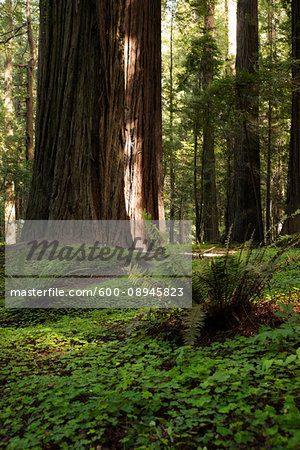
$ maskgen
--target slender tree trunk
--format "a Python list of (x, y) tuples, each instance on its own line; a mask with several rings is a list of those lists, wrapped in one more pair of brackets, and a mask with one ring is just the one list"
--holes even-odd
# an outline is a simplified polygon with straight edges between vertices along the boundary
[[(203, 184), (204, 192), (203, 218), (204, 226), (204, 239), (207, 241), (217, 241), (219, 237), (218, 222), (217, 194), (216, 183), (215, 159), (214, 140), (214, 133), (211, 112), (211, 107), (209, 102), (207, 102), (204, 113), (203, 142), (203, 158), (204, 168), (203, 172), (204, 176)], [(214, 0), (207, 0), (207, 14), (205, 17), (205, 32), (209, 35), (213, 35), (215, 23), (214, 22)], [(213, 73), (208, 71), (203, 71), (203, 86), (204, 90), (210, 86), (213, 79)], [(206, 58), (214, 59), (210, 48), (206, 49), (207, 54)]]
[(225, 233), (226, 237), (228, 236), (233, 220), (232, 200), (233, 196), (233, 162), (234, 142), (234, 138), (228, 138), (226, 142), (227, 151), (226, 158), (226, 197), (225, 220)]
[(133, 219), (143, 219), (143, 210), (152, 215), (152, 220), (164, 219), (164, 214), (162, 192), (163, 177), (162, 164), (162, 127), (161, 104), (161, 0), (126, 0), (125, 27), (125, 118), (126, 134), (125, 157), (126, 162), (125, 173), (125, 187), (126, 207), (128, 216)]
[[(300, 3), (296, 0), (292, 0), (292, 54), (296, 61), (294, 62), (292, 72), (293, 81), (292, 104), (292, 114), (291, 135), (289, 161), (287, 200), (287, 212), (288, 216), (292, 215), (296, 210), (300, 209), (300, 80), (300, 10)], [(300, 214), (299, 214), (292, 218), (288, 218), (285, 223), (283, 229), (283, 234), (292, 234), (300, 232)]]
[(172, 222), (175, 220), (175, 190), (176, 176), (174, 162), (173, 122), (173, 117), (174, 113), (173, 108), (174, 97), (173, 86), (173, 35), (174, 13), (175, 15), (173, 0), (172, 3), (171, 19), (170, 42), (170, 96), (169, 100), (170, 108), (170, 218), (171, 222), (170, 227), (170, 233), (169, 238), (171, 243), (174, 242), (174, 226)]
[[(271, 189), (272, 165), (273, 131), (273, 102), (271, 94), (268, 103), (268, 134), (267, 157), (267, 168), (266, 203), (266, 232), (267, 230), (266, 239), (269, 244), (273, 239), (271, 226), (272, 226), (271, 220), (272, 214)], [(274, 62), (275, 54), (275, 40), (274, 7), (274, 0), (269, 0), (268, 9), (268, 37), (270, 50), (269, 53), (270, 61)], [(269, 88), (271, 93), (272, 86), (270, 84)]]
[(275, 169), (274, 174), (274, 178), (272, 196), (274, 207), (273, 205), (272, 212), (272, 216), (274, 228), (274, 237), (277, 238), (280, 234), (282, 230), (282, 223), (280, 222), (285, 212), (284, 209), (285, 203), (284, 198), (285, 200), (285, 188), (284, 177), (282, 167), (282, 158), (280, 153), (278, 159)]
[(121, 219), (126, 218), (124, 194), (124, 61), (123, 40), (124, 0), (92, 0), (57, 0), (53, 2), (40, 1), (40, 28), (37, 119), (33, 177), (27, 211), (27, 219)]
[(202, 149), (201, 162), (201, 173), (200, 192), (200, 210), (199, 214), (200, 232), (200, 242), (203, 242), (204, 238), (203, 221), (204, 209), (203, 204), (204, 206), (204, 165), (205, 167), (204, 158), (204, 152)]
[[(13, 143), (12, 141), (14, 132), (13, 125), (14, 111), (12, 95), (13, 79), (13, 69), (12, 46), (12, 42), (10, 39), (5, 46), (5, 68), (4, 72), (5, 80), (5, 100), (4, 105), (5, 119), (5, 132), (6, 136), (5, 141), (6, 151), (6, 155), (9, 159), (14, 156)], [(5, 214), (6, 230), (5, 235), (7, 244), (11, 244), (15, 243), (16, 239), (14, 224), (14, 221), (16, 217), (15, 208), (15, 188), (13, 180), (10, 179), (10, 174), (8, 174), (5, 185), (6, 192), (5, 193)], [(12, 4), (12, 0), (6, 0), (6, 12), (7, 30), (10, 31), (13, 29)]]
[(234, 241), (241, 242), (253, 235), (255, 241), (259, 242), (263, 241), (263, 230), (260, 185), (260, 158), (258, 124), (259, 103), (258, 98), (259, 93), (257, 83), (253, 80), (258, 60), (258, 10), (257, 0), (238, 0), (237, 9), (237, 55), (236, 59), (237, 83), (236, 89), (237, 97), (237, 107), (241, 114), (241, 127), (235, 142), (234, 169), (235, 174), (234, 187), (234, 223), (232, 237)]
[[(5, 102), (4, 104), (5, 108), (5, 132), (7, 137), (13, 136), (14, 132), (13, 127), (14, 111), (12, 95), (13, 79), (13, 67), (12, 44), (12, 40), (9, 40), (5, 45)], [(6, 0), (6, 14), (7, 30), (10, 31), (13, 29), (12, 6), (12, 0)]]
[(196, 125), (193, 126), (195, 127), (194, 134), (194, 201), (195, 205), (196, 225), (196, 241), (197, 243), (201, 241), (201, 229), (200, 214), (200, 210), (198, 194), (198, 162), (197, 164), (198, 156), (198, 138), (196, 129)]
[[(194, 119), (193, 129), (194, 139), (194, 196), (195, 214), (196, 242), (201, 243), (203, 239), (203, 175), (204, 173), (203, 168), (203, 152), (202, 150), (201, 161), (200, 186), (200, 196), (198, 189), (198, 160), (199, 144), (198, 140), (199, 134), (199, 126), (198, 119), (199, 111), (195, 106), (193, 113)], [(193, 89), (193, 94), (195, 97), (198, 96), (202, 88), (202, 75), (199, 71), (196, 78), (196, 84)], [(197, 9), (195, 12), (195, 21), (200, 28), (200, 19)]]
[(180, 244), (184, 244), (185, 242), (185, 229), (184, 224), (185, 214), (184, 203), (184, 199), (182, 196), (180, 200), (180, 205), (178, 219), (180, 221), (179, 230), (179, 240)]
[(33, 160), (34, 156), (34, 69), (36, 64), (37, 58), (37, 51), (33, 35), (31, 19), (31, 0), (27, 0), (26, 8), (27, 26), (27, 30), (28, 42), (30, 53), (30, 59), (27, 66), (27, 87), (26, 110), (26, 160)]
[(267, 157), (267, 172), (266, 195), (266, 233), (267, 231), (266, 238), (267, 242), (270, 243), (272, 239), (271, 226), (271, 175), (272, 173), (271, 168), (272, 146), (272, 103), (269, 99), (268, 106), (268, 134)]
[[(226, 65), (226, 73), (229, 75), (235, 74), (235, 66), (234, 62), (236, 57), (236, 0), (225, 0), (226, 44), (226, 51), (225, 55)], [(225, 220), (225, 236), (227, 237), (233, 222), (233, 212), (232, 203), (234, 186), (233, 185), (233, 160), (235, 141), (234, 137), (227, 137), (226, 142), (227, 151), (226, 158), (226, 197)]]

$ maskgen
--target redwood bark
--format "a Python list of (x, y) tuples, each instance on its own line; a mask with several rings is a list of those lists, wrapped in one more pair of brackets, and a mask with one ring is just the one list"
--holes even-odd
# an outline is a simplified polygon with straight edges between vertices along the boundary
[(125, 193), (127, 214), (132, 219), (142, 219), (144, 210), (151, 215), (153, 220), (164, 219), (162, 188), (163, 182), (162, 157), (162, 129), (161, 106), (161, 0), (126, 0), (125, 25), (125, 123), (126, 131), (125, 160)]
[(57, 0), (55, 1), (40, 1), (40, 29), (36, 142), (32, 183), (26, 219), (122, 219), (126, 217), (124, 195), (124, 92), (123, 41), (124, 0)]
[[(297, 210), (300, 209), (300, 61), (300, 3), (296, 0), (292, 0), (292, 53), (295, 60), (292, 71), (293, 82), (292, 103), (292, 114), (291, 135), (289, 161), (288, 180), (287, 203), (287, 214), (289, 216)], [(284, 225), (283, 232), (285, 234), (292, 234), (300, 232), (300, 213), (294, 217), (287, 219)]]
[(259, 103), (258, 98), (258, 87), (253, 75), (257, 67), (258, 59), (258, 9), (257, 0), (238, 0), (237, 9), (237, 45), (236, 68), (238, 79), (236, 88), (237, 96), (237, 106), (242, 118), (239, 132), (235, 142), (234, 167), (234, 219), (232, 237), (234, 241), (242, 242), (253, 234), (254, 241), (261, 242), (263, 238), (263, 230), (260, 185), (260, 156), (258, 126)]

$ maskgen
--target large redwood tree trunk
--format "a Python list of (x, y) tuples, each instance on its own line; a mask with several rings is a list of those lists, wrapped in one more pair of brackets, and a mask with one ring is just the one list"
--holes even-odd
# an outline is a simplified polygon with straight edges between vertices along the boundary
[(122, 219), (126, 217), (124, 195), (124, 97), (123, 36), (124, 0), (58, 0), (40, 2), (40, 29), (37, 118), (36, 127), (36, 142), (32, 183), (26, 219)]
[(260, 185), (260, 156), (258, 126), (258, 116), (259, 110), (258, 87), (254, 76), (258, 61), (258, 9), (257, 0), (238, 0), (237, 7), (237, 52), (236, 61), (237, 83), (237, 107), (241, 114), (241, 123), (239, 132), (235, 142), (234, 161), (234, 221), (232, 235), (234, 241), (240, 242), (254, 234), (254, 239), (258, 242), (263, 241), (263, 230)]
[(162, 129), (161, 106), (161, 0), (126, 0), (125, 27), (125, 123), (126, 131), (125, 160), (125, 193), (127, 214), (132, 219), (142, 219), (144, 210), (151, 215), (153, 220), (164, 219), (164, 214), (162, 190), (163, 179), (162, 168)]
[[(292, 0), (292, 49), (293, 57), (296, 61), (294, 62), (292, 71), (293, 81), (292, 106), (292, 114), (291, 135), (289, 160), (288, 181), (287, 204), (287, 214), (289, 216), (297, 210), (300, 209), (300, 61), (300, 6), (298, 0)], [(285, 222), (283, 230), (284, 234), (292, 234), (300, 232), (300, 213), (294, 217), (289, 219)]]

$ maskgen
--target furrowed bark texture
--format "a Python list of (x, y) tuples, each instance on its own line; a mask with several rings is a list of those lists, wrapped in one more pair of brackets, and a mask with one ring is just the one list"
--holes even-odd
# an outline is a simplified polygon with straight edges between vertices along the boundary
[[(296, 0), (292, 0), (292, 48), (293, 56), (296, 60), (293, 66), (292, 74), (293, 78), (292, 109), (292, 115), (291, 136), (289, 162), (287, 201), (287, 214), (290, 215), (300, 208), (300, 61), (300, 3)], [(292, 234), (300, 232), (300, 214), (292, 218), (289, 218), (285, 223), (283, 230), (284, 234)]]
[(236, 69), (238, 77), (237, 88), (237, 107), (240, 111), (242, 116), (240, 131), (235, 142), (234, 169), (235, 174), (234, 187), (234, 220), (232, 236), (234, 241), (242, 242), (254, 233), (254, 240), (258, 242), (263, 241), (263, 231), (260, 186), (260, 158), (258, 124), (258, 87), (251, 75), (255, 72), (258, 59), (258, 19), (257, 0), (238, 0), (237, 9), (237, 46)]
[(162, 130), (161, 107), (161, 0), (126, 0), (125, 27), (125, 123), (126, 131), (125, 160), (125, 193), (127, 214), (132, 219), (142, 219), (144, 210), (151, 215), (153, 220), (164, 219), (162, 188), (163, 181), (162, 166)]
[(64, 0), (48, 1), (40, 0), (40, 34), (38, 80), (38, 94), (35, 155), (31, 191), (27, 212), (27, 219), (122, 219), (126, 217), (124, 195), (124, 120), (123, 109), (124, 99), (123, 34), (124, 0)]

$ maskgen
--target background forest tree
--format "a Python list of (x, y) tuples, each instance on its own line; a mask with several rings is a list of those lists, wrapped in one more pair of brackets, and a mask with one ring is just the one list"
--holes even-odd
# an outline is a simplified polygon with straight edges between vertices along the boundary
[[(35, 148), (45, 147), (47, 139), (58, 143), (58, 125), (64, 127), (65, 143), (61, 139), (56, 150), (61, 156), (55, 162), (51, 150), (42, 165), (48, 173), (41, 182), (39, 165), (37, 161), (30, 196), (29, 187), (32, 170), (32, 112), (37, 101), (32, 102), (33, 85), (32, 72), (36, 80), (36, 45), (38, 41), (39, 7), (36, 1), (1, 1), (1, 65), (5, 67), (9, 47), (12, 53), (12, 77), (13, 135), (7, 136), (8, 116), (4, 106), (7, 89), (4, 75), (1, 80), (1, 186), (3, 199), (12, 186), (16, 218), (24, 218), (29, 198), (28, 218), (74, 218), (78, 212), (78, 205), (89, 204), (79, 217), (124, 217), (118, 198), (125, 185), (127, 194), (127, 214), (133, 219), (147, 211), (154, 218), (162, 217), (162, 185), (164, 189), (166, 219), (192, 219), (195, 224), (195, 238), (200, 241), (214, 241), (225, 238), (234, 220), (233, 237), (239, 241), (256, 229), (256, 240), (260, 240), (271, 227), (268, 240), (276, 238), (281, 231), (281, 221), (286, 211), (290, 215), (300, 206), (297, 202), (299, 182), (299, 144), (296, 137), (299, 130), (299, 107), (297, 98), (299, 38), (297, 2), (278, 0), (253, 0), (253, 9), (244, 13), (251, 16), (250, 26), (256, 21), (256, 38), (250, 40), (255, 46), (250, 50), (251, 67), (240, 62), (248, 37), (245, 24), (241, 25), (241, 14), (235, 15), (249, 2), (229, 0), (170, 0), (162, 2), (162, 70), (163, 160), (160, 148), (160, 81), (159, 77), (160, 41), (160, 2), (144, 2), (140, 9), (135, 1), (119, 2), (118, 13), (127, 7), (127, 15), (120, 17), (127, 35), (138, 36), (133, 47), (134, 39), (128, 39), (129, 58), (136, 58), (140, 66), (131, 76), (135, 81), (130, 87), (127, 67), (127, 87), (112, 71), (109, 75), (110, 89), (96, 82), (96, 74), (103, 69), (89, 66), (102, 44), (95, 31), (105, 16), (103, 10), (90, 14), (90, 21), (86, 18), (93, 2), (86, 7), (81, 22), (70, 36), (77, 44), (77, 59), (61, 66), (61, 76), (67, 76), (71, 103), (53, 109), (49, 126), (47, 116), (42, 127), (41, 114), (45, 114), (50, 94), (39, 98)], [(93, 142), (92, 158), (99, 158), (99, 147), (104, 156), (109, 139), (105, 109), (116, 112), (115, 106), (119, 101), (119, 114), (125, 99), (127, 104), (143, 96), (143, 103), (132, 102), (125, 119), (124, 142), (119, 142), (119, 168), (116, 175), (109, 158), (101, 165), (102, 175), (93, 169), (81, 172), (80, 151), (77, 159), (64, 153), (70, 140), (70, 129), (79, 131), (81, 118), (93, 117), (93, 123), (101, 123), (102, 143)], [(52, 36), (47, 35), (49, 53), (40, 50), (40, 84), (58, 86), (58, 79), (51, 79), (50, 62), (60, 30)], [(108, 204), (104, 199), (105, 189), (100, 185), (107, 168), (113, 183), (117, 182), (115, 202)], [(137, 183), (129, 164), (134, 154), (138, 165), (139, 145), (143, 153), (139, 171), (143, 181)], [(88, 105), (96, 90), (108, 93), (96, 113)], [(112, 32), (106, 63), (111, 60), (115, 68), (118, 58), (111, 50), (119, 38)], [(75, 14), (75, 7), (64, 2), (64, 12), (52, 11), (52, 15), (68, 18)], [(71, 88), (77, 66), (87, 69), (79, 72), (82, 82), (78, 84), (84, 95)], [(247, 156), (242, 165), (238, 148), (248, 155), (250, 147), (254, 157), (249, 174)], [(283, 231), (289, 233), (299, 231), (298, 221), (288, 221)], [(138, 211), (134, 212), (137, 203), (128, 202), (129, 190), (140, 195)], [(130, 129), (138, 115), (152, 119), (149, 123), (139, 121)], [(73, 177), (71, 181), (63, 166), (66, 157)], [(151, 31), (152, 40), (145, 39), (148, 24), (156, 24)], [(90, 141), (88, 134), (77, 140), (79, 147)], [(236, 25), (245, 32), (245, 37), (238, 33), (236, 49), (235, 34)], [(77, 116), (70, 112), (74, 103), (83, 114)], [(70, 53), (67, 38), (60, 54)], [(122, 168), (121, 155), (127, 152), (127, 166)], [(154, 169), (163, 163), (163, 176)], [(99, 208), (107, 209), (106, 214), (92, 212)], [(244, 92), (241, 102), (237, 101), (242, 85)], [(120, 93), (114, 103), (113, 91)], [(64, 179), (66, 188), (63, 195), (61, 187)], [(68, 27), (64, 27), (63, 36), (67, 37)], [(61, 121), (55, 110), (63, 113)], [(90, 122), (91, 136), (95, 126)], [(77, 9), (83, 7), (84, 1), (78, 4)], [(39, 26), (48, 27), (43, 20)], [(120, 114), (118, 128), (122, 129)], [(47, 1), (43, 8), (51, 8)], [(103, 6), (111, 2), (97, 2)], [(11, 3), (11, 21), (8, 15)], [(141, 59), (139, 53), (148, 56)], [(107, 75), (102, 72), (101, 81)], [(156, 114), (145, 113), (154, 110)]]
[(39, 23), (38, 2), (5, 0), (0, 3), (0, 13), (1, 17), (0, 26), (0, 60), (3, 76), (0, 81), (1, 91), (0, 112), (0, 129), (1, 165), (0, 169), (1, 185), (1, 198), (0, 207), (1, 211), (0, 226), (2, 237), (4, 230), (4, 209), (6, 218), (12, 213), (17, 219), (24, 217), (27, 202), (32, 166), (34, 134), (35, 96), (36, 59), (37, 55), (36, 46)]
[[(258, 216), (255, 222), (258, 240), (271, 228), (268, 238), (275, 239), (280, 232), (286, 207), (290, 142), (292, 90), (296, 96), (295, 84), (292, 80), (292, 67), (297, 68), (299, 63), (292, 54), (292, 41), (291, 2), (275, 1), (258, 1), (258, 36), (250, 41), (254, 44), (252, 68), (241, 72), (241, 52), (248, 48), (248, 36), (240, 36), (237, 49), (234, 44), (235, 28), (241, 29), (241, 17), (236, 17), (237, 8), (250, 7), (248, 2), (216, 1), (214, 17), (215, 25), (211, 43), (214, 61), (213, 78), (210, 84), (205, 83), (205, 70), (210, 70), (206, 58), (208, 46), (206, 39), (207, 31), (203, 24), (210, 2), (176, 0), (165, 2), (165, 25), (163, 29), (163, 72), (165, 183), (166, 211), (174, 209), (173, 215), (177, 218), (187, 217), (195, 221), (197, 239), (207, 241), (205, 221), (205, 192), (207, 188), (205, 176), (205, 137), (203, 126), (207, 120), (207, 107), (209, 103), (211, 117), (210, 136), (214, 136), (217, 195), (216, 215), (221, 235), (224, 239), (235, 217), (242, 217), (242, 210), (249, 209), (239, 233), (235, 227), (233, 237), (239, 241), (243, 240), (250, 222), (250, 205), (240, 205), (236, 195), (242, 196), (242, 201), (254, 201), (252, 209)], [(251, 179), (250, 174), (242, 174), (241, 166), (237, 159), (237, 147), (247, 150), (245, 143), (238, 143), (246, 121), (250, 132), (256, 136), (256, 158), (254, 174), (258, 178), (254, 185), (261, 200), (255, 201), (255, 192), (250, 193)], [(237, 90), (243, 84), (248, 92), (244, 107), (237, 102)], [(176, 166), (175, 184), (170, 177), (171, 166)], [(299, 181), (299, 173), (296, 168), (292, 173)], [(249, 101), (256, 103), (255, 110), (251, 109)], [(244, 179), (244, 188), (236, 186)], [(295, 211), (299, 207), (295, 205), (288, 213)], [(244, 22), (242, 32), (247, 32)], [(298, 145), (296, 154), (300, 155)], [(254, 230), (248, 229), (248, 235)], [(252, 18), (255, 24), (255, 13)], [(299, 231), (298, 227), (293, 232)]]

